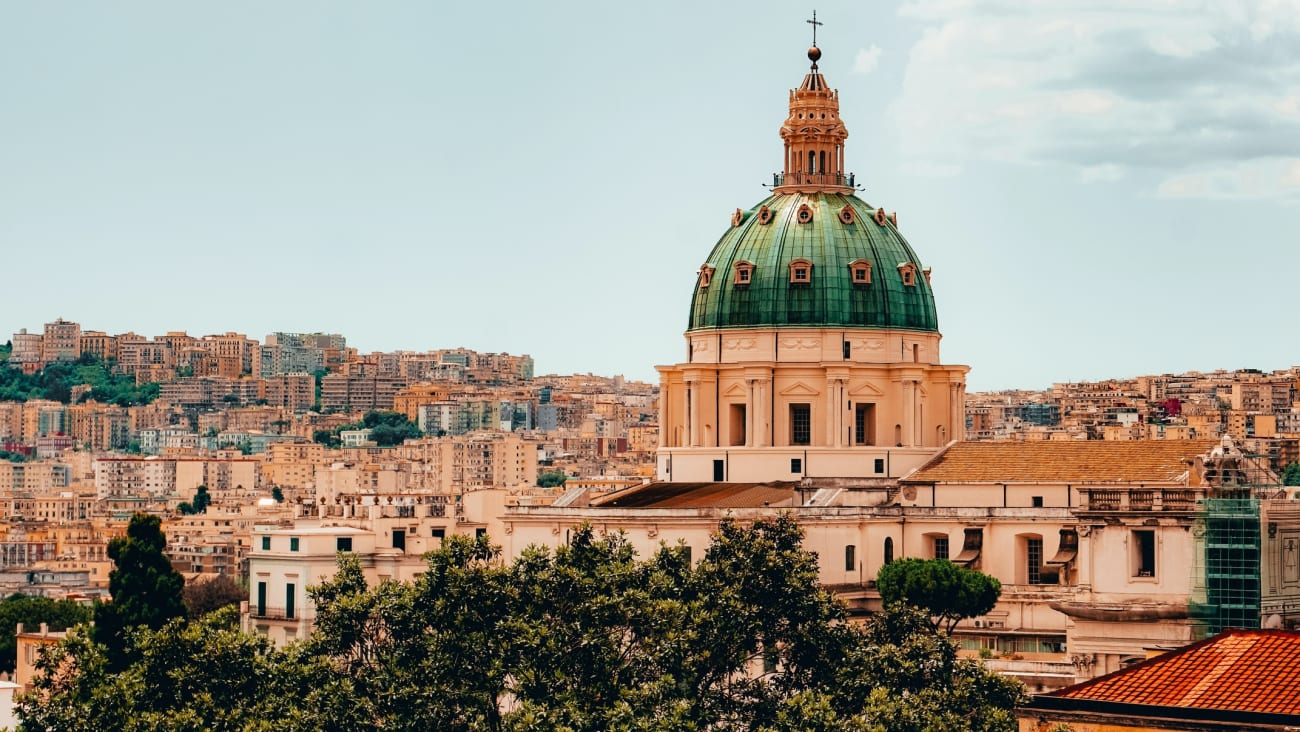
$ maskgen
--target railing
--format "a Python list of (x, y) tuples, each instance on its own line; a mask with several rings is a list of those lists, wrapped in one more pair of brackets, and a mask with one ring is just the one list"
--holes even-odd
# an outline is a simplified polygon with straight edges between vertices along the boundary
[(1197, 492), (1190, 490), (1167, 490), (1162, 492), (1163, 494), (1162, 498), (1163, 508), (1166, 511), (1191, 511), (1196, 509)]
[(793, 173), (773, 173), (773, 187), (788, 185), (830, 185), (848, 187), (855, 187), (855, 174), (808, 173), (797, 172)]
[(1106, 491), (1093, 490), (1088, 493), (1088, 509), (1095, 511), (1115, 511), (1120, 509), (1122, 497), (1120, 491), (1104, 490)]
[(274, 620), (296, 620), (296, 609), (291, 609), (272, 607), (260, 606), (254, 605), (250, 605), (250, 617), (259, 619)]
[(1152, 510), (1154, 503), (1154, 491), (1129, 491), (1129, 510)]

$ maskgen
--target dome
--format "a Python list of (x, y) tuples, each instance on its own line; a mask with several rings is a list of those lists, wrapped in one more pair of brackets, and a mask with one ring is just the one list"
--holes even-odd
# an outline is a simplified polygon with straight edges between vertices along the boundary
[(775, 193), (748, 211), (737, 211), (732, 227), (715, 245), (700, 273), (692, 301), (688, 330), (755, 327), (830, 327), (900, 329), (937, 332), (937, 316), (928, 275), (910, 245), (897, 231), (896, 222), (849, 192), (815, 192)]

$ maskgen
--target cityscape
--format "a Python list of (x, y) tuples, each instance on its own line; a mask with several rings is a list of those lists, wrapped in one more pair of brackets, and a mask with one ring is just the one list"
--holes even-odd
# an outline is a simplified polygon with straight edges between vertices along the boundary
[[(854, 161), (895, 162), (939, 179), (960, 174), (924, 156), (868, 158), (879, 129), (857, 137), (861, 84), (896, 47), (862, 49), (840, 66), (817, 13), (808, 11), (809, 44), (771, 52), (780, 80), (758, 78), (772, 119), (736, 115), (726, 126), (776, 128), (746, 152), (772, 169), (760, 192), (734, 208), (690, 170), (691, 199), (710, 199), (716, 218), (679, 217), (694, 242), (689, 269), (658, 249), (551, 251), (563, 264), (528, 277), (535, 251), (451, 244), (437, 270), (368, 242), (345, 247), (356, 281), (281, 269), (268, 249), (258, 323), (303, 281), (330, 295), (330, 307), (253, 334), (241, 294), (204, 289), (202, 319), (159, 298), (124, 327), (120, 291), (103, 312), (60, 297), (0, 341), (0, 729), (483, 730), (957, 730), (1047, 732), (1288, 730), (1300, 727), (1300, 366), (1279, 368), (1227, 347), (1210, 369), (1123, 373), (1151, 354), (1114, 359), (1114, 373), (1079, 381), (1066, 354), (1088, 349), (1086, 328), (1110, 316), (1080, 312), (998, 354), (999, 376), (971, 382), (986, 365), (948, 360), (984, 337), (1000, 345), (1022, 311), (1060, 306), (1040, 282), (1008, 295), (1015, 278), (983, 283), (983, 297), (1016, 302), (1005, 323), (973, 323), (965, 305), (975, 273), (954, 244), (927, 242), (942, 212), (898, 214)], [(918, 134), (986, 143), (993, 159), (1070, 158), (1087, 186), (1151, 174), (1164, 153), (1131, 122), (1133, 170), (1096, 150), (1047, 153), (1003, 139), (974, 111), (939, 120), (951, 100), (911, 91), (889, 108), (918, 120), (899, 139), (916, 156)], [(904, 3), (897, 15), (927, 25), (909, 60), (909, 74), (973, 38), (997, 42), (987, 15), (947, 4)], [(1252, 167), (1233, 178), (1192, 162), (1155, 185), (1160, 197), (1247, 198), (1266, 172), (1285, 188), (1300, 168)], [(1143, 104), (1173, 82), (1170, 72), (1124, 104), (1090, 88), (1055, 101), (1044, 114), (1158, 116)], [(585, 374), (552, 365), (567, 343), (615, 353), (625, 339), (674, 345), (610, 374), (604, 351)], [(1142, 37), (1146, 52), (1182, 62), (1229, 43), (1186, 30)], [(509, 299), (524, 289), (583, 290), (591, 290), (558, 319)], [(675, 146), (700, 133), (693, 123), (612, 142), (591, 131), (594, 147)], [(1293, 11), (1256, 10), (1251, 31), (1261, 47), (1292, 33)], [(526, 202), (507, 205), (473, 236), (518, 237), (500, 225), (539, 220)], [(1016, 85), (1005, 59), (999, 73), (950, 72), (993, 97)], [(1062, 24), (1027, 13), (1003, 26), (1054, 38)], [(593, 185), (592, 201), (566, 204), (561, 221), (597, 229), (583, 209), (615, 186)], [(1053, 372), (1048, 388), (973, 388), (1032, 373)], [(357, 289), (382, 258), (393, 300)], [(1010, 126), (1033, 115), (1011, 99), (995, 115)], [(480, 289), (471, 297), (440, 280), (454, 271)], [(436, 336), (426, 312), (456, 323)], [(1072, 12), (1075, 41), (1093, 27)], [(471, 165), (448, 177), (473, 187)], [(1043, 59), (1084, 54), (1069, 43)], [(842, 99), (836, 68), (854, 74)], [(1289, 121), (1294, 95), (1272, 107)], [(966, 89), (930, 79), (954, 97)], [(719, 70), (691, 68), (694, 82)]]

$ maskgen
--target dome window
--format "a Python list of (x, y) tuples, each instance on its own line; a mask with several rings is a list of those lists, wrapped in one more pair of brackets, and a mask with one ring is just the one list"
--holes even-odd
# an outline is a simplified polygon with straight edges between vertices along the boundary
[(744, 212), (738, 207), (733, 214), (731, 220), (733, 227), (738, 227), (744, 220)]
[(812, 262), (806, 259), (797, 259), (790, 262), (789, 267), (789, 282), (792, 284), (809, 284), (811, 281)]
[(805, 224), (812, 222), (813, 218), (813, 213), (812, 208), (805, 203), (798, 208), (796, 216), (798, 223)]
[(701, 266), (699, 273), (699, 286), (702, 290), (709, 287), (715, 268), (707, 264)]
[(756, 265), (747, 261), (741, 260), (734, 265), (734, 279), (733, 283), (737, 286), (748, 286), (752, 279), (752, 275)]
[(927, 267), (922, 270), (922, 273), (928, 286), (931, 282), (931, 268)]
[(878, 225), (883, 226), (885, 225), (888, 219), (886, 214), (883, 209), (877, 208), (874, 215), (875, 221)]
[(838, 216), (842, 224), (849, 225), (855, 223), (855, 213), (852, 207), (846, 204), (839, 212)]
[(916, 275), (917, 269), (915, 265), (910, 262), (899, 264), (898, 269), (902, 277), (903, 285), (908, 287), (912, 287), (916, 285)]
[(854, 285), (865, 285), (871, 283), (871, 265), (869, 261), (865, 259), (859, 259), (852, 262), (848, 265), (851, 275), (851, 280)]
[(761, 225), (768, 225), (773, 220), (773, 213), (771, 209), (765, 205), (760, 207), (758, 214), (758, 223)]

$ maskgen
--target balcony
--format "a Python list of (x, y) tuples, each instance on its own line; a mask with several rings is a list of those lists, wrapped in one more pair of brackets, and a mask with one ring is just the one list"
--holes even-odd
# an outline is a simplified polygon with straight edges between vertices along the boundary
[(1084, 503), (1080, 508), (1080, 512), (1191, 512), (1197, 510), (1197, 501), (1204, 496), (1199, 491), (1174, 489), (1164, 490), (1142, 490), (1084, 489)]
[(790, 186), (834, 186), (855, 188), (855, 174), (831, 174), (794, 172), (796, 173), (773, 173), (773, 187)]
[(250, 617), (262, 620), (270, 620), (291, 621), (299, 619), (296, 609), (292, 608), (282, 608), (252, 605), (249, 609)]

